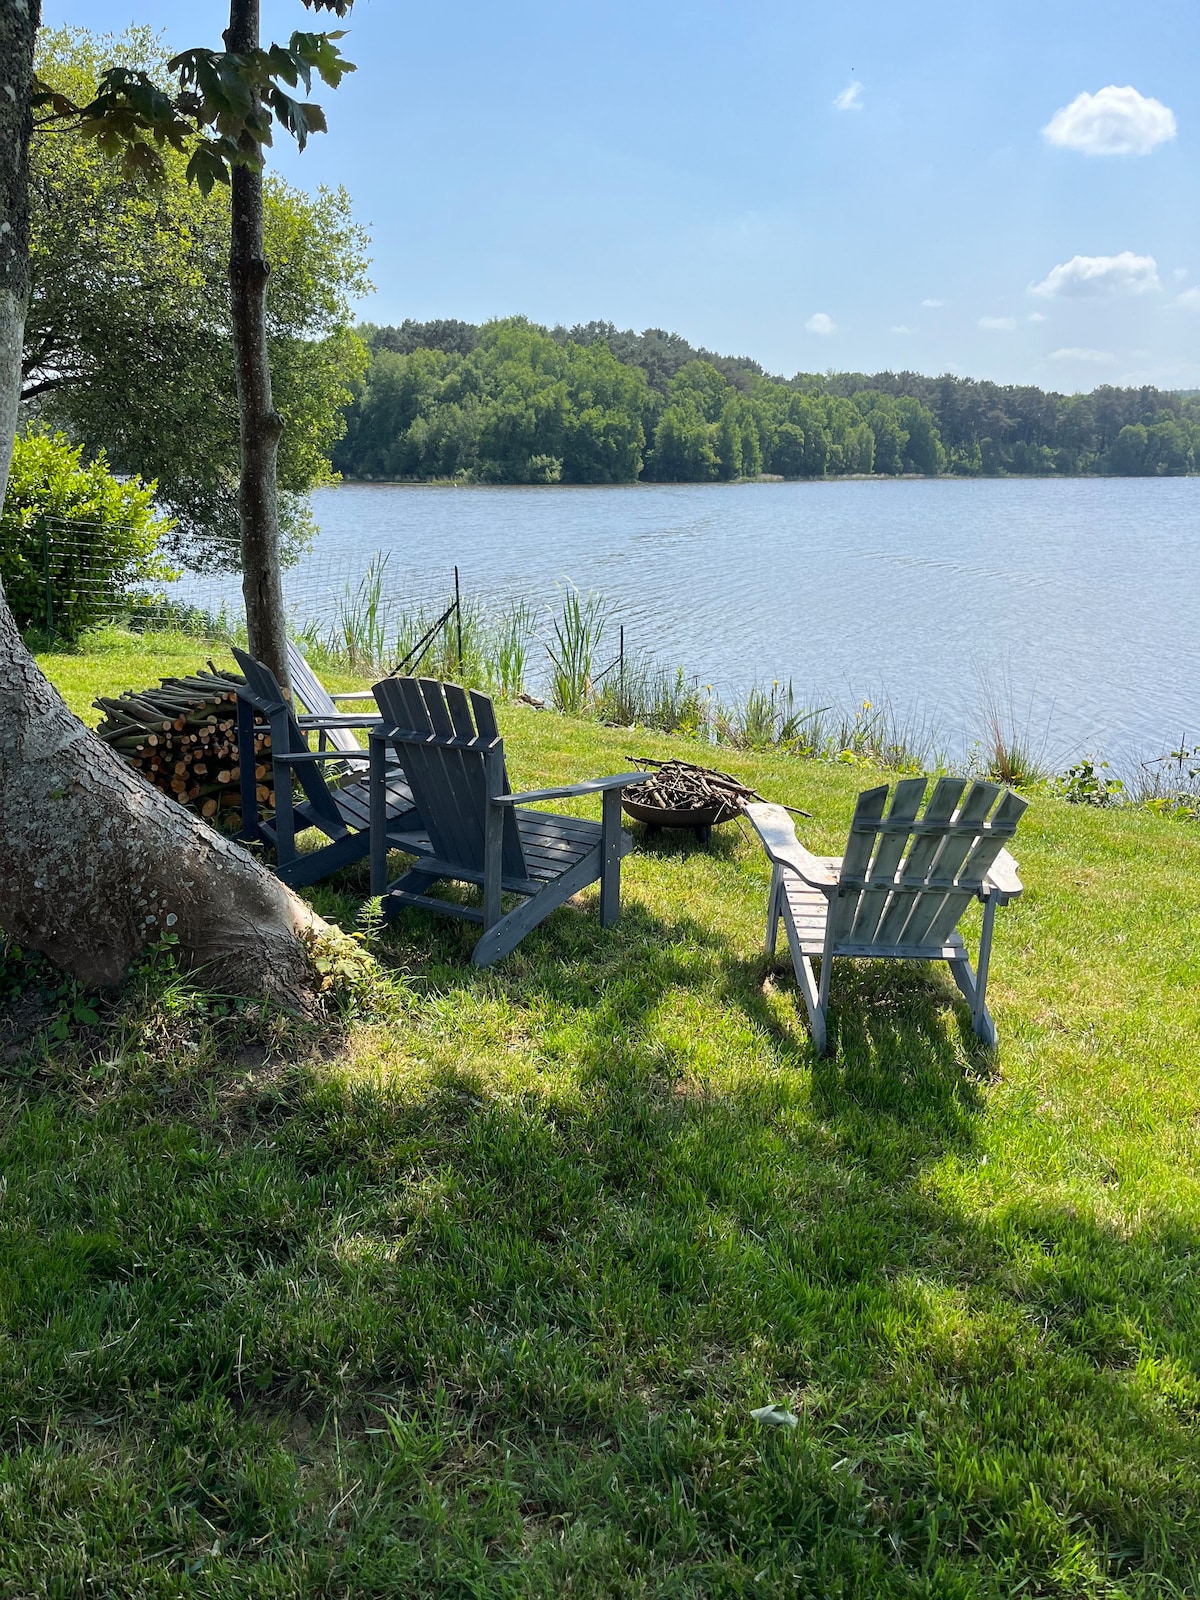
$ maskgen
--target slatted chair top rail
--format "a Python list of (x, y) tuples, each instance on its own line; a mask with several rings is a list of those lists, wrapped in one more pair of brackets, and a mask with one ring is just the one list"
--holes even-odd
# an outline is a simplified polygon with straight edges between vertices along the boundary
[(953, 819), (949, 822), (927, 821), (923, 819), (910, 821), (887, 818), (876, 823), (866, 822), (852, 822), (849, 830), (853, 833), (875, 835), (890, 834), (940, 836), (962, 834), (978, 837), (994, 834), (1010, 838), (1016, 831), (1018, 819), (1011, 821), (990, 821), (985, 823), (963, 822)]
[(242, 670), (245, 683), (243, 693), (256, 709), (266, 714), (282, 709), (292, 711), (274, 674), (255, 658), (236, 646), (232, 646), (232, 652)]
[(489, 748), (501, 740), (491, 698), (474, 690), (464, 690), (461, 686), (436, 680), (400, 677), (382, 680), (374, 689), (394, 736), (460, 748)]
[[(1028, 802), (998, 784), (943, 777), (936, 782), (921, 816), (917, 815), (927, 786), (924, 778), (898, 782), (886, 818), (883, 814), (889, 791), (885, 785), (863, 793), (858, 799), (838, 888), (876, 894), (853, 920), (856, 933), (885, 910), (877, 894), (889, 891), (978, 891), (1005, 841), (1013, 836)], [(901, 907), (897, 901), (878, 925), (878, 936), (897, 932)]]

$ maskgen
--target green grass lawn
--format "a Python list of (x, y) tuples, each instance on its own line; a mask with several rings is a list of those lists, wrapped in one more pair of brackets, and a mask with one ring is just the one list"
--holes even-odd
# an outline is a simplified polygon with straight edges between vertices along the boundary
[[(1101, 813), (1037, 797), (1014, 843), (1027, 894), (999, 916), (990, 992), (1002, 1047), (982, 1052), (946, 970), (846, 963), (834, 972), (831, 1058), (814, 1058), (790, 971), (761, 956), (767, 873), (762, 851), (730, 826), (704, 851), (669, 836), (627, 859), (620, 927), (601, 932), (592, 895), (555, 915), (493, 972), (467, 965), (474, 930), (406, 912), (377, 945), (394, 978), (345, 1019), (306, 1025), (223, 1004), (149, 966), (64, 1044), (18, 1032), (0, 1055), (0, 1429), (0, 1594), (18, 1596), (898, 1596), (1190, 1596), (1200, 1592), (1199, 1073), (1200, 830), (1138, 811)], [(626, 753), (698, 753), (672, 740), (502, 707), (515, 787), (624, 769)], [(815, 815), (803, 836), (818, 852), (837, 852), (868, 770), (721, 752), (718, 764)], [(170, 660), (118, 646), (96, 656), (43, 658), (74, 703), (200, 665), (209, 650), (176, 640)], [(350, 924), (365, 891), (362, 874), (312, 892), (319, 910)], [(749, 1412), (777, 1400), (800, 1418), (794, 1431), (758, 1425)]]

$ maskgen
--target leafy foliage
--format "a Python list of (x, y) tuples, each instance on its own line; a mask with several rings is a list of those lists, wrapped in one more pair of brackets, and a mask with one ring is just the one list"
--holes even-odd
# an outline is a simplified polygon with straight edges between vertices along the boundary
[[(1200, 401), (1147, 388), (1068, 396), (947, 376), (934, 379), (911, 373), (797, 375), (789, 380), (769, 376), (750, 358), (720, 356), (656, 328), (637, 334), (603, 322), (546, 330), (517, 317), (480, 326), (452, 320), (359, 329), (371, 352), (371, 367), (349, 410), (347, 434), (333, 456), (339, 471), (357, 477), (471, 477), (480, 481), (715, 481), (758, 476), (819, 477), (849, 474), (1072, 474), (1169, 475), (1190, 472), (1200, 464)], [(618, 382), (613, 369), (633, 375), (633, 384)], [(589, 383), (603, 390), (601, 399), (589, 399)]]
[[(127, 175), (165, 176), (169, 154), (187, 155), (186, 177), (206, 196), (217, 183), (228, 184), (231, 167), (240, 165), (262, 170), (262, 149), (272, 143), (272, 121), (278, 121), (303, 149), (310, 134), (327, 129), (323, 113), (317, 104), (299, 101), (287, 92), (302, 83), (309, 93), (314, 72), (333, 89), (354, 66), (342, 57), (337, 43), (345, 34), (293, 32), (286, 46), (275, 44), (242, 52), (191, 48), (165, 62), (170, 86), (145, 68), (121, 64), (106, 68), (92, 97), (74, 95), (38, 77), (31, 103), (43, 126), (67, 125), (95, 142), (107, 158), (120, 160)], [(326, 9), (344, 17), (354, 0), (303, 0), (312, 9)]]
[[(220, 559), (237, 524), (238, 421), (228, 308), (229, 200), (224, 190), (205, 196), (186, 180), (186, 157), (167, 151), (160, 183), (140, 182), (79, 131), (57, 130), (35, 136), (32, 153), (31, 293), (23, 367), (26, 398), (45, 418), (95, 449), (104, 448), (114, 469), (157, 479), (159, 498), (178, 522), (177, 547), (196, 566)], [(305, 537), (304, 495), (329, 474), (329, 454), (344, 425), (342, 409), (366, 359), (361, 343), (349, 330), (348, 298), (365, 290), (365, 235), (352, 221), (346, 192), (321, 189), (312, 197), (272, 177), (265, 184), (265, 240), (272, 267), (268, 300), (269, 338), (275, 401), (285, 426), (278, 463), (286, 553)], [(117, 41), (66, 29), (42, 33), (38, 63), (43, 78), (78, 96), (114, 55), (140, 72), (165, 77), (163, 54), (150, 30), (136, 28)]]
[(19, 627), (51, 625), (54, 633), (69, 641), (110, 613), (113, 602), (135, 583), (151, 582), (173, 576), (156, 547), (169, 526), (154, 510), (155, 484), (114, 477), (102, 452), (89, 464), (65, 436), (37, 428), (16, 438), (0, 526), (0, 581)]

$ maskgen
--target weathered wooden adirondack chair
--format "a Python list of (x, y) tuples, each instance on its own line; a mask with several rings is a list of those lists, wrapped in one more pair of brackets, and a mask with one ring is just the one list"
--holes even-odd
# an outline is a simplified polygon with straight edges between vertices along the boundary
[[(1028, 802), (989, 781), (968, 785), (962, 779), (939, 778), (922, 815), (917, 815), (927, 786), (925, 778), (898, 781), (885, 818), (889, 789), (886, 784), (859, 794), (844, 857), (818, 859), (801, 846), (788, 813), (778, 805), (752, 803), (745, 808), (773, 864), (767, 923), (766, 953), (773, 955), (781, 916), (818, 1053), (824, 1054), (832, 959), (837, 956), (945, 961), (971, 1007), (974, 1029), (979, 1038), (994, 1048), (998, 1032), (985, 1004), (995, 910), (1023, 892), (1016, 863), (1003, 846), (1012, 836)], [(977, 972), (973, 971), (957, 925), (970, 902), (978, 897), (984, 906)], [(811, 964), (814, 957), (822, 959), (819, 988)]]
[[(554, 909), (592, 882), (600, 881), (600, 921), (606, 927), (619, 920), (620, 860), (632, 847), (632, 838), (621, 826), (621, 791), (650, 775), (638, 772), (515, 795), (511, 792), (492, 701), (488, 696), (437, 680), (400, 677), (382, 680), (373, 687), (387, 732), (372, 731), (372, 894), (382, 896), (385, 917), (404, 904), (481, 923), (484, 931), (473, 952), (473, 964), (486, 967), (507, 954)], [(411, 785), (422, 822), (402, 838), (376, 827), (385, 802), (383, 753), (390, 743)], [(527, 809), (532, 803), (588, 794), (603, 795), (602, 823)], [(425, 892), (441, 879), (482, 885), (482, 907), (432, 897)], [(387, 848), (397, 848), (418, 856), (418, 863), (392, 884), (387, 882)], [(521, 903), (505, 915), (501, 909), (504, 892), (522, 896)]]
[[(254, 735), (264, 724), (271, 737), (271, 763), (276, 804), (273, 817), (263, 818), (258, 800), (253, 756), (241, 758), (242, 837), (262, 840), (276, 849), (276, 874), (293, 888), (310, 884), (369, 854), (369, 779), (361, 770), (369, 764), (369, 753), (353, 741), (352, 730), (359, 726), (379, 727), (379, 716), (343, 715), (328, 716), (296, 715), (270, 669), (236, 646), (233, 651), (246, 681), (238, 690), (239, 751), (252, 751)], [(385, 774), (385, 829), (418, 827), (412, 792), (401, 770), (392, 764)], [(339, 731), (351, 735), (350, 748), (311, 750), (309, 742), (312, 733), (327, 736)], [(296, 834), (311, 827), (321, 830), (331, 842), (312, 851), (297, 851)], [(329, 783), (321, 769), (328, 762), (341, 781)], [(295, 799), (293, 778), (299, 782), (304, 798)], [(347, 770), (357, 765), (360, 777)]]

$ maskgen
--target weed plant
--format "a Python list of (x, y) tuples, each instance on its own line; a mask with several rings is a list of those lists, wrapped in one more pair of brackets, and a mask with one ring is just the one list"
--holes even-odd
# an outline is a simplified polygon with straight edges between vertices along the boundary
[(1178, 748), (1159, 758), (1143, 763), (1135, 775), (1131, 797), (1134, 802), (1160, 814), (1188, 821), (1200, 820), (1200, 746), (1189, 747), (1184, 737)]
[(679, 666), (672, 672), (650, 657), (640, 653), (627, 656), (622, 669), (611, 672), (604, 680), (597, 697), (596, 710), (601, 720), (609, 724), (626, 727), (638, 726), (670, 733), (683, 733), (695, 737), (707, 728), (708, 704), (706, 698)]

